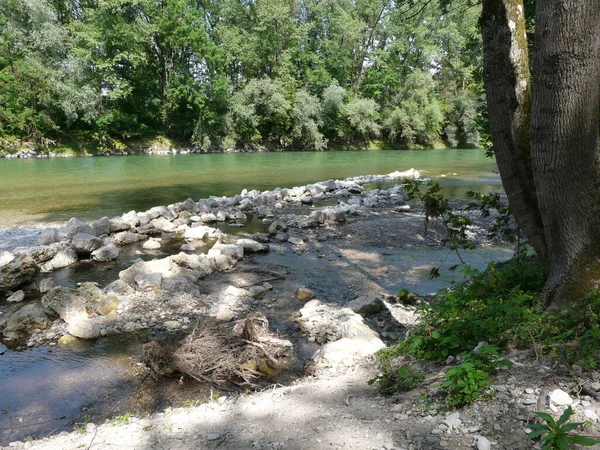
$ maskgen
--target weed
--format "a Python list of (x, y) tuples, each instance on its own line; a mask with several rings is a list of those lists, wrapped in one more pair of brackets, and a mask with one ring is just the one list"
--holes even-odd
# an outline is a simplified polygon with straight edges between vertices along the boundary
[(129, 424), (134, 417), (134, 415), (130, 413), (126, 413), (126, 414), (114, 417), (112, 421), (113, 425), (116, 426), (125, 425)]
[(382, 371), (374, 378), (368, 381), (369, 385), (377, 384), (379, 391), (384, 394), (392, 394), (400, 392), (405, 392), (413, 389), (425, 378), (422, 374), (413, 372), (408, 366), (404, 365), (398, 367), (394, 367), (389, 362), (382, 367)]
[(572, 431), (576, 430), (585, 424), (581, 422), (567, 423), (569, 419), (574, 413), (570, 405), (556, 422), (551, 415), (543, 412), (535, 412), (546, 424), (533, 424), (528, 427), (532, 430), (527, 436), (530, 439), (535, 439), (541, 436), (543, 445), (542, 450), (568, 450), (571, 444), (576, 444), (584, 446), (592, 446), (600, 443), (598, 440), (588, 438), (575, 434), (568, 434)]

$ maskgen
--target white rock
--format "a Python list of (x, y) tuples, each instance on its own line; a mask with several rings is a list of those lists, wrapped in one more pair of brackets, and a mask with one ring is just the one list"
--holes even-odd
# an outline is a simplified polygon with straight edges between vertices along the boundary
[(480, 436), (477, 441), (477, 450), (490, 450), (491, 448), (491, 443), (488, 439), (483, 436)]
[(569, 406), (573, 404), (573, 399), (566, 392), (561, 389), (556, 389), (550, 393), (550, 400), (554, 405), (561, 406)]
[(11, 303), (15, 303), (23, 301), (25, 297), (25, 294), (23, 290), (19, 290), (15, 292), (9, 297), (8, 297), (6, 301)]

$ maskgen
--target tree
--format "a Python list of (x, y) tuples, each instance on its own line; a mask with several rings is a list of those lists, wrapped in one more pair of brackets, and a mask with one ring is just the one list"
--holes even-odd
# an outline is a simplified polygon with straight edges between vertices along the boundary
[(484, 45), (484, 71), (491, 132), (501, 177), (516, 220), (548, 270), (548, 277), (544, 292), (549, 303), (555, 305), (575, 299), (600, 282), (600, 173), (599, 150), (600, 98), (600, 0), (550, 0), (536, 3), (533, 84), (530, 80), (523, 0), (484, 0), (481, 20)]

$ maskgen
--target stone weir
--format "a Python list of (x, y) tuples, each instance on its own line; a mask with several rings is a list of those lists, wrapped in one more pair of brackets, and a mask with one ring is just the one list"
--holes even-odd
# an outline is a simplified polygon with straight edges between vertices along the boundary
[[(187, 328), (191, 314), (210, 314), (227, 321), (229, 314), (222, 304), (207, 305), (198, 300), (199, 280), (213, 273), (232, 270), (247, 253), (269, 251), (269, 240), (292, 245), (302, 245), (302, 229), (344, 223), (349, 215), (360, 214), (373, 207), (385, 207), (408, 211), (399, 181), (419, 178), (419, 172), (413, 169), (404, 172), (354, 177), (343, 180), (331, 180), (290, 188), (277, 188), (271, 191), (244, 190), (233, 197), (209, 197), (196, 201), (190, 198), (180, 203), (154, 207), (144, 212), (131, 211), (114, 218), (104, 217), (89, 224), (72, 217), (63, 228), (46, 228), (39, 234), (38, 245), (0, 253), (0, 301), (24, 304), (21, 308), (11, 307), (11, 313), (0, 317), (0, 332), (5, 341), (14, 340), (32, 346), (54, 341), (69, 335), (85, 339), (141, 329), (170, 329)], [(164, 234), (174, 234), (183, 240), (179, 253), (163, 258), (146, 261), (139, 259), (119, 274), (119, 279), (103, 287), (91, 282), (83, 283), (77, 289), (55, 285), (53, 279), (40, 276), (82, 261), (104, 263), (118, 259), (122, 249), (136, 243), (149, 252), (160, 249)], [(260, 217), (268, 233), (256, 233), (243, 238), (227, 235), (215, 226), (220, 223), (243, 227), (249, 216)], [(259, 296), (271, 287), (267, 283), (225, 293), (230, 296)], [(310, 214), (286, 214), (299, 205), (310, 207)], [(385, 189), (365, 189), (377, 182), (391, 187)], [(316, 204), (336, 202), (336, 206), (316, 206)]]

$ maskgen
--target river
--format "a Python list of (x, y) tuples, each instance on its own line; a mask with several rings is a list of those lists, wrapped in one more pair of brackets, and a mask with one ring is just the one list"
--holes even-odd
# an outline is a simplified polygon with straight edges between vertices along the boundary
[(38, 222), (50, 222), (65, 221), (74, 216), (84, 220), (94, 220), (104, 216), (114, 216), (130, 210), (142, 211), (154, 206), (178, 202), (190, 197), (196, 200), (211, 195), (235, 195), (245, 188), (264, 190), (279, 187), (290, 187), (323, 180), (370, 174), (383, 174), (413, 168), (420, 170), (423, 176), (439, 178), (451, 197), (462, 196), (466, 190), (475, 189), (486, 191), (500, 189), (500, 182), (495, 161), (485, 157), (484, 150), (441, 150), (387, 151), (290, 152), (174, 155), (160, 156), (92, 157), (35, 159), (0, 159), (0, 228), (28, 225)]

